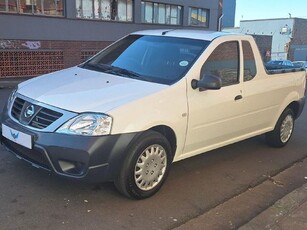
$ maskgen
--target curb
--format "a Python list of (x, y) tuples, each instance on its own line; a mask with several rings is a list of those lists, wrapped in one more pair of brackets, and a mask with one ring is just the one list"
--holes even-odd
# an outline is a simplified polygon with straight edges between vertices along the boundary
[(271, 229), (275, 229), (276, 225), (282, 221), (287, 223), (287, 216), (294, 211), (300, 207), (303, 203), (307, 202), (307, 183), (285, 196), (269, 208), (264, 211), (254, 218), (249, 222), (238, 229), (238, 230)]
[[(232, 197), (209, 210), (206, 210), (201, 214), (184, 222), (173, 228), (177, 230), (187, 230), (191, 229), (195, 230), (212, 229), (233, 229), (248, 230), (269, 229), (265, 226), (275, 226), (271, 229), (306, 229), (305, 226), (302, 228), (301, 226), (307, 218), (303, 217), (303, 223), (301, 220), (295, 220), (291, 217), (298, 213), (304, 215), (307, 211), (303, 211), (307, 206), (307, 186), (306, 179), (307, 157), (297, 162), (294, 162), (287, 168), (273, 176), (268, 176), (264, 175), (267, 179), (259, 184), (250, 187), (246, 190), (237, 195)], [(281, 224), (287, 224), (290, 228), (279, 228)], [(298, 228), (291, 228), (291, 224), (293, 225), (295, 221), (297, 222)], [(284, 208), (282, 212), (280, 207)]]
[(0, 80), (0, 89), (11, 88), (13, 88), (21, 82), (15, 81), (4, 81)]

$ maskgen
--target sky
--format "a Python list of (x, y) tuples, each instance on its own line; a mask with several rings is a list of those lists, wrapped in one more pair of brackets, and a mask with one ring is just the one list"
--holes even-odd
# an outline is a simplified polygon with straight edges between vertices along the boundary
[[(307, 18), (307, 0), (236, 0), (236, 9), (235, 26), (240, 26), (240, 20), (268, 19), (273, 18), (290, 18), (289, 12), (291, 15), (291, 17), (303, 18)], [(228, 0), (223, 0), (226, 1)]]

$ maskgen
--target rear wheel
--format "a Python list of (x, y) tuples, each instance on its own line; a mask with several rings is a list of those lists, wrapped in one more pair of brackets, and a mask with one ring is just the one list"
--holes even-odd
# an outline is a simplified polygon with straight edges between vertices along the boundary
[(140, 136), (129, 151), (126, 159), (125, 160), (119, 176), (115, 182), (117, 189), (123, 194), (131, 198), (142, 199), (152, 196), (160, 189), (167, 177), (172, 158), (171, 149), (170, 145), (166, 138), (160, 133), (153, 131), (147, 131)]
[(274, 147), (282, 147), (286, 145), (290, 139), (292, 135), (294, 127), (294, 115), (293, 111), (289, 108), (286, 108), (281, 115), (276, 124), (274, 130), (266, 134), (266, 140), (268, 144)]

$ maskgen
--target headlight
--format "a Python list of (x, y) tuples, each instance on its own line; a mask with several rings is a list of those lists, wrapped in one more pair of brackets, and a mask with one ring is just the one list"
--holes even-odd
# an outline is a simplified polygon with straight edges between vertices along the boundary
[(82, 114), (74, 118), (73, 118), (60, 127), (56, 132), (58, 133), (62, 133), (75, 135), (96, 136), (102, 135), (106, 135), (110, 134), (112, 123), (112, 117), (109, 116), (104, 114), (94, 114), (89, 113), (85, 114)]
[(18, 89), (18, 87), (14, 88), (9, 97), (7, 103), (7, 110), (9, 110), (11, 108), (12, 104), (14, 101), (14, 99), (16, 95), (16, 93)]

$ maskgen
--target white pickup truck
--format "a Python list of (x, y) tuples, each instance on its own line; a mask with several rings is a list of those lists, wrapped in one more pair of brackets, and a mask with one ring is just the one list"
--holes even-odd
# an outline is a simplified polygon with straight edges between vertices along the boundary
[(7, 149), (18, 157), (29, 162), (34, 166), (48, 170), (58, 175), (81, 180), (113, 181), (120, 192), (129, 197), (140, 199), (149, 197), (158, 191), (166, 179), (171, 163), (261, 134), (266, 134), (267, 141), (271, 146), (282, 147), (288, 142), (293, 131), (295, 119), (301, 114), (305, 103), (305, 74), (304, 69), (266, 70), (252, 36), (204, 31), (174, 30), (153, 30), (133, 33), (114, 43), (81, 65), (35, 78), (22, 83), (13, 91), (3, 112), (1, 120), (1, 142)]

